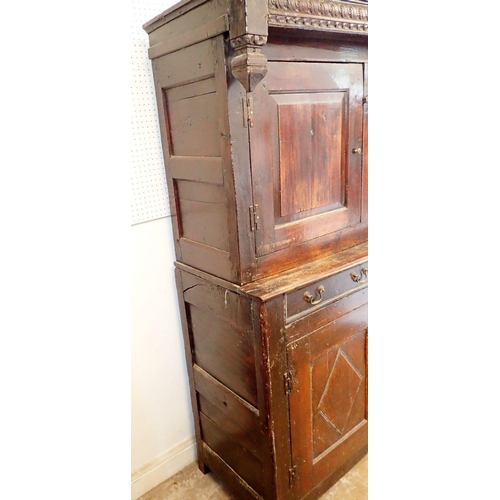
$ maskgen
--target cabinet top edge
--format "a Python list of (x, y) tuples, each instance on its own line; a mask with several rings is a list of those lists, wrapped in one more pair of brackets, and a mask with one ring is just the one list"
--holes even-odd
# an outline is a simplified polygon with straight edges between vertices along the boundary
[(368, 255), (368, 242), (365, 242), (337, 253), (325, 256), (311, 262), (273, 276), (269, 276), (242, 286), (241, 287), (242, 292), (248, 295), (258, 298), (263, 301), (268, 300), (276, 296), (293, 291), (297, 289), (339, 272), (348, 267), (367, 259)]
[(156, 16), (142, 25), (142, 28), (149, 34), (160, 26), (167, 23), (172, 20), (203, 4), (212, 1), (210, 0), (182, 0)]
[[(232, 0), (182, 0), (145, 23), (142, 27), (149, 34), (155, 30), (205, 3), (213, 3), (215, 12), (215, 4), (226, 4), (227, 12), (231, 12), (231, 19), (246, 18), (249, 9), (255, 9), (257, 16), (264, 15), (266, 20), (264, 24), (270, 27), (275, 27), (287, 29), (347, 33), (366, 36), (368, 31), (368, 0), (253, 0), (250, 7), (250, 0), (245, 0), (237, 2)], [(252, 31), (251, 26), (247, 26), (249, 33)]]
[(192, 274), (244, 296), (262, 301), (266, 301), (283, 294), (288, 293), (335, 274), (368, 259), (368, 241), (339, 252), (328, 255), (306, 264), (298, 266), (288, 271), (284, 271), (243, 285), (238, 285), (196, 269), (179, 261), (175, 261), (175, 267), (182, 271)]

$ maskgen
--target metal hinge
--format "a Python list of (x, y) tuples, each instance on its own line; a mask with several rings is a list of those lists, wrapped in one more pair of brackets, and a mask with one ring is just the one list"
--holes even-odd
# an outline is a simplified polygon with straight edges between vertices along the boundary
[(296, 466), (292, 466), (289, 470), (289, 486), (292, 487), (295, 485), (297, 476), (296, 471)]
[(250, 219), (251, 231), (255, 231), (260, 229), (259, 205), (257, 203), (256, 205), (249, 207), (250, 213)]
[(243, 107), (244, 123), (244, 127), (253, 127), (253, 97), (247, 95), (247, 96), (243, 98)]
[(290, 370), (284, 373), (284, 381), (285, 395), (289, 395), (293, 390), (293, 372)]

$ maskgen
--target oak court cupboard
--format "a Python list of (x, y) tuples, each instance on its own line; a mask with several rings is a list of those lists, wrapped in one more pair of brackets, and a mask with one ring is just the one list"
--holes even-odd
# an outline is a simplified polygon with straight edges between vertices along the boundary
[(276, 500), (312, 499), (320, 496), (367, 453), (367, 230), (367, 60), (368, 2), (311, 0), (184, 0), (143, 25), (149, 39), (171, 208), (176, 254), (176, 275), (197, 440), (198, 464), (203, 473), (211, 469), (237, 498)]

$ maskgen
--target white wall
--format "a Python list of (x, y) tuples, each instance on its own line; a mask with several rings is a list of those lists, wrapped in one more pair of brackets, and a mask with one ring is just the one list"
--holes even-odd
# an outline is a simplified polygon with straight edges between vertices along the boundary
[(188, 464), (195, 460), (194, 434), (184, 350), (175, 286), (173, 262), (175, 258), (171, 233), (171, 218), (167, 217), (132, 227), (131, 243), (132, 253), (132, 496), (136, 498), (163, 481)]
[(132, 173), (132, 222), (131, 235), (132, 287), (132, 370), (131, 374), (132, 396), (132, 500), (137, 498), (195, 460), (194, 432), (183, 343), (175, 285), (173, 262), (175, 258), (159, 132), (157, 113), (150, 62), (147, 56), (148, 37), (141, 25), (172, 5), (173, 0), (132, 0), (132, 7)]

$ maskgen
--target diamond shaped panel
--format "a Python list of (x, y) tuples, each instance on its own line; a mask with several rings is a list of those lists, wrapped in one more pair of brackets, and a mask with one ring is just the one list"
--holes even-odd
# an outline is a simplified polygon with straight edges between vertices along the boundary
[(347, 357), (343, 351), (339, 350), (330, 374), (319, 402), (318, 409), (322, 414), (335, 428), (339, 434), (343, 434), (344, 430), (362, 381), (362, 376)]

